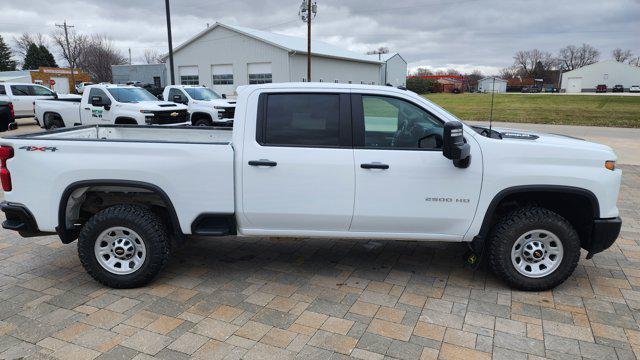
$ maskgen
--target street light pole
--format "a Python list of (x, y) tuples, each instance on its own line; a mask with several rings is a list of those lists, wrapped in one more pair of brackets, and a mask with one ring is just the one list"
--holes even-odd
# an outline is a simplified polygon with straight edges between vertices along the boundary
[(317, 13), (317, 4), (311, 0), (303, 0), (300, 9), (299, 14), (302, 20), (307, 23), (307, 81), (311, 81), (311, 25), (312, 19)]
[(175, 85), (174, 62), (173, 57), (172, 36), (171, 31), (170, 8), (169, 0), (165, 0), (166, 15), (167, 27), (168, 40), (169, 56), (170, 76), (170, 80), (171, 85)]

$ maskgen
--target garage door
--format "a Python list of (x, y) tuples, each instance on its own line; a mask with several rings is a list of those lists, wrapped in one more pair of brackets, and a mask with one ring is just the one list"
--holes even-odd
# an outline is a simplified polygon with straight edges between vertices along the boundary
[(272, 68), (271, 63), (265, 63), (248, 63), (248, 76), (249, 84), (257, 84), (272, 83)]
[(55, 84), (53, 86), (53, 90), (59, 94), (68, 94), (70, 93), (69, 82), (68, 78), (64, 77), (52, 77), (51, 80), (54, 80)]
[(199, 85), (198, 66), (180, 66), (179, 69), (180, 83), (183, 85)]
[(566, 90), (567, 93), (578, 93), (582, 92), (582, 78), (568, 78), (568, 80)]

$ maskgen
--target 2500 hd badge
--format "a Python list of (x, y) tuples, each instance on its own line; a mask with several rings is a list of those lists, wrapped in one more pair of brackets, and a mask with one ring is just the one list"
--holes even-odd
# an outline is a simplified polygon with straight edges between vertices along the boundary
[(469, 203), (471, 199), (465, 198), (461, 198), (441, 197), (426, 197), (425, 200), (427, 202), (431, 202), (452, 203)]

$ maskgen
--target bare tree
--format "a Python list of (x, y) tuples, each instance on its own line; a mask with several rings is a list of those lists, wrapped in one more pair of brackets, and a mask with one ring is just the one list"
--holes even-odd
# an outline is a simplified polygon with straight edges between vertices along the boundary
[(165, 60), (160, 53), (159, 53), (154, 49), (145, 49), (144, 53), (144, 57), (146, 64), (160, 64), (165, 63)]
[(583, 44), (579, 47), (573, 45), (569, 45), (561, 49), (560, 49), (558, 57), (562, 64), (565, 70), (572, 70), (595, 63), (599, 60), (600, 52), (592, 46), (587, 44)]
[(514, 55), (514, 67), (525, 75), (532, 76), (537, 72), (551, 69), (556, 66), (556, 61), (551, 54), (551, 53), (537, 49), (531, 49), (533, 50), (519, 51)]
[(433, 73), (430, 69), (423, 67), (419, 67), (414, 71), (413, 75), (418, 76), (429, 76), (433, 75)]
[(14, 46), (14, 51), (18, 58), (23, 58), (26, 56), (28, 49), (31, 44), (34, 44), (38, 46), (48, 46), (46, 37), (42, 33), (32, 34), (25, 32), (18, 37), (14, 36), (13, 38)]
[(631, 51), (632, 50), (624, 50), (620, 48), (617, 48), (612, 51), (612, 57), (617, 61), (623, 63), (633, 59), (633, 55)]
[(111, 65), (119, 65), (127, 63), (127, 59), (115, 48), (110, 40), (105, 35), (94, 35), (86, 41), (78, 59), (78, 66), (92, 77), (92, 79), (98, 82), (108, 82), (112, 81), (112, 74)]
[(628, 63), (629, 65), (636, 66), (640, 67), (640, 56), (638, 57), (636, 57), (629, 60)]
[(504, 79), (509, 79), (514, 77), (518, 75), (518, 69), (514, 66), (509, 66), (511, 67), (506, 67), (500, 70), (500, 72), (499, 76)]
[(376, 54), (385, 54), (389, 53), (389, 48), (387, 47), (380, 47), (374, 50), (369, 51), (365, 54), (371, 55)]
[(78, 68), (78, 62), (82, 54), (82, 52), (86, 46), (89, 39), (86, 35), (80, 34), (73, 30), (69, 30), (68, 35), (68, 44), (66, 40), (64, 31), (60, 30), (56, 30), (51, 36), (54, 42), (60, 50), (63, 58), (67, 63), (70, 68)]

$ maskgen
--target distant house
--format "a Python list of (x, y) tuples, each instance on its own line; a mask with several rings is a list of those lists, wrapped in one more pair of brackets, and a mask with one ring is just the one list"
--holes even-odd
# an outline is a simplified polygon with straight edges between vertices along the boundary
[(640, 67), (630, 65), (618, 62), (614, 60), (607, 60), (579, 68), (562, 74), (561, 88), (561, 92), (571, 93), (590, 92), (595, 92), (598, 85), (606, 85), (608, 89), (612, 89), (616, 85), (622, 85), (627, 92), (630, 86), (635, 85), (640, 85)]
[(130, 81), (139, 81), (145, 84), (152, 84), (158, 87), (163, 87), (167, 85), (166, 81), (167, 77), (167, 69), (165, 64), (142, 64), (138, 65), (112, 65), (112, 82), (118, 84), (124, 84)]
[(507, 91), (507, 85), (508, 81), (501, 78), (495, 77), (486, 77), (479, 80), (478, 83), (478, 90), (481, 92), (491, 92), (502, 93)]
[(384, 85), (389, 84), (395, 87), (402, 86), (406, 86), (407, 68), (407, 61), (398, 53), (388, 53), (386, 54), (374, 54), (368, 55), (372, 58), (383, 62), (383, 63), (380, 69), (380, 79), (379, 83)]

